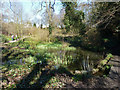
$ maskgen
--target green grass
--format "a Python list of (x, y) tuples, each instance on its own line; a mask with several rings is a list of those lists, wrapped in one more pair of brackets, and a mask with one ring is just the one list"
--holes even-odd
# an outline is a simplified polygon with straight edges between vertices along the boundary
[(54, 49), (61, 47), (62, 47), (62, 44), (52, 43), (39, 43), (37, 46), (38, 48), (43, 49), (53, 48)]
[[(27, 66), (29, 65), (21, 65), (13, 64), (15, 65), (10, 65), (8, 68), (8, 65), (3, 65), (1, 69), (3, 73), (4, 72), (3, 74), (2, 72), (3, 78), (3, 83), (5, 83), (4, 86), (3, 84), (4, 88), (8, 89), (9, 88), (16, 88), (16, 83), (14, 82), (16, 78), (19, 78), (18, 81), (22, 80), (23, 76), (24, 77), (31, 72), (31, 69)], [(6, 78), (10, 78), (12, 79), (10, 79), (6, 80)], [(7, 82), (10, 83), (8, 85)], [(5, 78), (3, 77), (7, 77)], [(7, 67), (7, 68), (6, 69), (6, 67)], [(8, 81), (9, 80), (9, 82)]]
[(77, 74), (73, 76), (72, 79), (77, 82), (78, 81), (82, 80), (82, 75), (81, 74)]
[(9, 36), (6, 36), (2, 34), (1, 36), (0, 34), (1, 42), (5, 43), (12, 40), (11, 39)]
[(76, 48), (74, 47), (68, 47), (70, 46), (63, 47), (61, 43), (57, 43), (52, 42), (48, 43), (40, 43), (36, 46), (40, 49), (45, 49), (43, 50), (51, 49), (64, 50), (76, 50)]
[(55, 88), (62, 87), (64, 84), (62, 82), (61, 83), (57, 77), (52, 77), (46, 84), (44, 87), (45, 88)]

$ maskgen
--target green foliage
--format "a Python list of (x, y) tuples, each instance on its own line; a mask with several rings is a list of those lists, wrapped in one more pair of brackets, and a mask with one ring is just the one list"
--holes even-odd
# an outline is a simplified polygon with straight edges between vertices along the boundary
[(111, 66), (106, 66), (106, 69), (109, 69), (110, 67)]
[(111, 53), (107, 54), (107, 57), (103, 60), (99, 63), (102, 65), (101, 67), (107, 64), (109, 60), (113, 57)]
[(10, 38), (2, 34), (0, 36), (1, 42), (5, 43), (11, 40), (10, 39)]
[(103, 60), (100, 62), (103, 67), (107, 62), (106, 58), (105, 60)]
[(36, 27), (36, 23), (34, 23), (33, 26)]
[(113, 57), (112, 54), (108, 53), (110, 54), (107, 54), (107, 57), (99, 63), (101, 64), (97, 66), (99, 67), (97, 68), (101, 71), (99, 72), (102, 72), (104, 77), (105, 77), (109, 74), (110, 68), (111, 70), (112, 65), (109, 65), (109, 60)]
[(56, 78), (58, 77), (53, 77), (48, 81), (50, 82), (47, 82), (44, 88), (55, 88), (58, 87), (56, 88), (61, 87), (63, 86), (63, 83), (59, 81), (60, 80)]
[(41, 43), (37, 44), (37, 47), (44, 50), (54, 49), (61, 50), (76, 50), (76, 48), (75, 47), (71, 47), (67, 46), (63, 48), (63, 45), (59, 42), (51, 42), (49, 43)]
[(49, 35), (53, 34), (52, 33), (53, 28), (52, 25), (49, 25)]
[(72, 26), (73, 30), (74, 28), (76, 32), (77, 30), (77, 33), (83, 34), (85, 26), (85, 24), (83, 24), (82, 20), (84, 20), (84, 13), (81, 11), (74, 9), (77, 7), (77, 3), (75, 2), (62, 2), (62, 3), (65, 8), (65, 13), (66, 11), (64, 21), (66, 32), (70, 31)]
[(105, 50), (108, 51), (108, 50), (112, 52), (113, 51), (115, 50), (109, 50), (112, 49), (114, 48), (112, 47), (116, 48), (114, 47), (119, 46), (119, 41), (120, 43), (119, 39), (120, 35), (119, 34), (120, 24), (118, 23), (120, 20), (119, 18), (118, 20), (119, 16), (120, 10), (119, 11), (120, 2), (95, 2), (94, 5), (93, 7), (92, 5), (91, 14), (89, 17), (90, 24), (91, 24), (96, 27), (96, 32), (97, 30), (100, 34), (98, 35), (102, 38), (99, 39), (101, 46), (99, 47), (105, 47)]
[(112, 58), (114, 56), (110, 53), (106, 55), (108, 56), (106, 57)]
[(91, 74), (89, 73), (85, 73), (81, 74), (75, 74), (72, 78), (73, 80), (77, 82), (78, 81), (86, 79), (91, 77)]
[(29, 56), (29, 57), (24, 59), (25, 61), (26, 62), (31, 64), (35, 62), (37, 59), (36, 57)]
[(40, 28), (42, 29), (43, 28), (43, 24), (42, 23)]
[(108, 76), (106, 75), (108, 75), (111, 68), (111, 65), (106, 65), (104, 68), (104, 75)]
[(27, 49), (29, 49), (30, 45), (28, 42), (20, 42), (19, 45), (19, 47)]
[(81, 74), (77, 74), (73, 76), (72, 79), (77, 82), (78, 81), (82, 80), (82, 75)]

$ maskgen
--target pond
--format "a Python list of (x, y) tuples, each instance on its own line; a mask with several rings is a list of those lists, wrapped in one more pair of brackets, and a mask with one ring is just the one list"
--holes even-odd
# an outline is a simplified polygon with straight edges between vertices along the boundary
[(53, 53), (54, 57), (51, 59), (54, 60), (56, 59), (56, 67), (59, 66), (63, 65), (64, 66), (70, 70), (74, 71), (77, 70), (81, 70), (90, 71), (98, 64), (99, 60), (103, 59), (103, 57), (101, 53), (98, 53), (84, 50), (80, 48), (75, 49), (77, 50), (68, 50), (60, 49), (62, 50), (58, 49), (58, 50), (53, 49), (49, 49), (48, 52)]
[[(67, 49), (69, 50), (62, 48), (64, 47), (54, 48), (50, 48), (50, 47), (48, 48), (43, 50), (38, 48), (38, 51), (43, 51), (42, 54), (40, 52), (35, 53), (37, 57), (38, 56), (43, 57), (44, 56), (44, 58), (41, 59), (44, 60), (46, 60), (49, 62), (47, 63), (52, 62), (52, 67), (53, 65), (56, 69), (60, 67), (60, 66), (65, 67), (69, 70), (72, 71), (78, 70), (91, 71), (96, 65), (99, 60), (103, 59), (103, 56), (99, 53), (88, 51), (81, 49), (80, 47), (75, 49)], [(26, 59), (27, 58), (23, 58), (18, 60), (19, 59), (15, 60), (10, 60), (6, 62), (3, 62), (3, 66), (5, 64), (13, 65), (11, 64), (16, 64), (20, 65), (29, 63), (29, 64), (34, 63), (38, 63), (38, 62), (42, 60), (40, 59), (39, 57), (36, 59), (35, 55), (34, 57), (30, 56), (30, 57)]]

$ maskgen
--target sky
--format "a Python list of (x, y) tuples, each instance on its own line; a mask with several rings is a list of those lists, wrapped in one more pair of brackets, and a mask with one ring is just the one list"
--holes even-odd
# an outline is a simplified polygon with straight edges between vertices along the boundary
[[(36, 2), (36, 6), (34, 3), (32, 7), (32, 2), (22, 2), (24, 8), (24, 12), (30, 15), (32, 15), (32, 18), (29, 20), (35, 19), (33, 18), (41, 19), (42, 18), (40, 14), (42, 13), (38, 13), (36, 16), (36, 14), (34, 15), (32, 11), (31, 13), (31, 9), (35, 8), (34, 7), (38, 7), (38, 8), (35, 9), (38, 10), (39, 10), (40, 5), (39, 7), (38, 5)], [(62, 7), (62, 4), (60, 2), (56, 2), (54, 9), (55, 7), (55, 12), (53, 13), (58, 14), (59, 14), (60, 11)], [(43, 11), (44, 11), (44, 10), (43, 9)]]
[[(35, 13), (37, 12), (34, 12), (40, 9), (40, 6), (38, 0), (33, 0), (35, 1), (32, 0), (10, 0), (12, 4), (15, 2), (19, 2), (20, 1), (20, 3), (23, 7), (23, 13), (22, 11), (23, 17), (24, 22), (26, 20), (34, 22), (32, 23), (39, 21), (37, 20), (41, 21), (42, 17), (42, 12), (44, 12), (44, 8), (43, 11), (36, 14)], [(60, 1), (58, 0), (56, 0), (55, 7), (54, 6), (55, 10), (54, 14), (55, 12), (55, 14), (59, 14), (62, 7), (62, 5)], [(10, 7), (9, 0), (1, 0), (0, 2), (3, 3), (8, 3), (6, 5), (2, 10), (3, 14), (7, 14), (6, 11), (3, 10), (6, 10), (8, 8), (11, 13), (13, 13), (10, 9)], [(85, 2), (88, 0), (78, 0), (78, 2)], [(14, 8), (17, 10), (19, 8)], [(43, 6), (45, 4), (44, 2)], [(19, 5), (17, 6), (19, 7)], [(1, 9), (0, 11), (1, 13)], [(13, 21), (12, 19), (11, 21)]]
[[(32, 2), (22, 2), (24, 7), (24, 10), (29, 13), (30, 11), (32, 6)], [(55, 13), (58, 14), (59, 14), (60, 9), (62, 6), (60, 2), (56, 2), (55, 9)], [(59, 5), (59, 6), (58, 7), (58, 5)]]
[[(19, 4), (18, 6), (19, 2), (21, 4), (23, 8), (23, 13), (22, 11), (23, 16), (23, 20), (28, 20), (33, 21), (39, 19), (43, 18), (42, 17), (41, 14), (43, 13), (45, 9), (43, 8), (42, 12), (37, 13), (34, 11), (38, 11), (40, 9), (40, 5), (39, 2), (35, 1), (35, 2), (28, 0), (29, 1), (24, 0), (26, 1), (20, 0), (19, 0), (20, 2), (17, 1), (18, 4), (16, 4), (18, 7), (15, 9), (17, 10), (19, 6)], [(0, 10), (0, 12), (2, 12), (4, 14), (8, 15), (9, 13), (5, 11), (7, 10), (12, 13), (11, 14), (11, 16), (13, 12), (12, 11), (11, 9), (10, 11), (10, 7), (9, 0), (5, 0), (3, 1), (4, 0), (0, 1), (2, 3), (6, 6), (4, 7)], [(62, 6), (61, 2), (58, 2), (58, 0), (57, 1), (54, 7), (55, 8), (55, 12), (53, 13), (58, 14), (59, 14), (60, 10)], [(10, 0), (12, 5), (12, 9), (14, 9), (13, 4), (14, 6), (14, 2)], [(44, 2), (43, 5), (45, 4)]]

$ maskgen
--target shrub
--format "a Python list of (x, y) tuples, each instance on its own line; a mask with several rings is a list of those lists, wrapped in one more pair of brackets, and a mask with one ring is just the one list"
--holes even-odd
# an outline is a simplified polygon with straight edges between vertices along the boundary
[(8, 42), (10, 40), (7, 36), (3, 35), (0, 35), (0, 38), (3, 40), (0, 40), (4, 43)]

